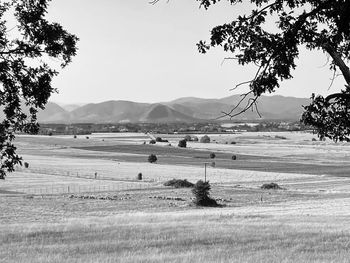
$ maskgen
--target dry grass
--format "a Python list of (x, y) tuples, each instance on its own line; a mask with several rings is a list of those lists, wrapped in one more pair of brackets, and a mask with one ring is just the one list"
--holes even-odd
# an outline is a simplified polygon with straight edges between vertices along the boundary
[(129, 262), (347, 262), (350, 256), (349, 243), (350, 234), (337, 228), (342, 223), (349, 224), (342, 221), (333, 226), (316, 224), (312, 227), (306, 222), (299, 218), (298, 224), (287, 222), (279, 222), (276, 218), (253, 215), (238, 216), (233, 213), (220, 214), (216, 211), (205, 215), (188, 212), (184, 214), (178, 213), (152, 214), (127, 214), (105, 218), (90, 218), (82, 220), (72, 220), (63, 224), (57, 224), (13, 226), (8, 229), (2, 229), (0, 259), (4, 262)]

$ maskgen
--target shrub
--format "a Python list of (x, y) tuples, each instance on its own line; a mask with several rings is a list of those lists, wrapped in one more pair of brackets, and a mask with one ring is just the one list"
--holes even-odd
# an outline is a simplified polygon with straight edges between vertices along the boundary
[(186, 135), (184, 138), (184, 140), (189, 141), (191, 141), (192, 140), (190, 135)]
[(232, 160), (236, 160), (237, 158), (237, 156), (236, 155), (232, 155)]
[(275, 138), (278, 139), (284, 140), (288, 138), (285, 138), (287, 137), (281, 136), (276, 135)]
[(187, 147), (187, 142), (184, 138), (183, 140), (180, 140), (178, 144), (178, 147), (185, 148)]
[(157, 160), (157, 158), (155, 154), (151, 154), (150, 156), (149, 154), (148, 161), (148, 162), (153, 163), (155, 163)]
[(164, 183), (164, 186), (171, 186), (177, 188), (191, 188), (195, 185), (194, 184), (190, 182), (185, 179), (186, 180), (177, 179), (173, 179), (171, 180), (170, 180)]
[(317, 139), (316, 138), (312, 138), (312, 141), (317, 141)]
[(192, 141), (198, 142), (199, 140), (197, 136), (193, 136), (192, 139)]
[(274, 183), (270, 183), (266, 184), (263, 184), (261, 187), (261, 189), (269, 189), (267, 190), (272, 189), (282, 189), (278, 184)]
[(142, 173), (138, 173), (137, 178), (138, 180), (142, 180)]
[(77, 137), (77, 135), (74, 135), (73, 138), (76, 139)]
[(25, 168), (29, 168), (29, 163), (28, 162), (24, 162), (24, 166)]
[(162, 138), (161, 137), (157, 137), (155, 141), (158, 142), (162, 142)]
[(164, 139), (160, 138), (162, 137), (157, 137), (155, 141), (158, 142), (168, 142), (168, 140)]
[(218, 206), (217, 202), (209, 196), (209, 194), (211, 187), (209, 183), (210, 182), (204, 182), (201, 180), (199, 180), (194, 186), (192, 190), (192, 192), (195, 197), (194, 203), (198, 206)]
[(233, 142), (231, 142), (229, 143), (233, 145), (237, 143), (235, 141), (231, 141)]
[(209, 155), (210, 159), (214, 159), (216, 157), (215, 153), (210, 153), (210, 157)]
[(89, 139), (89, 136), (86, 136), (86, 139)]
[(206, 135), (202, 137), (201, 136), (200, 142), (203, 143), (210, 143), (210, 137)]
[(150, 140), (149, 144), (156, 144), (156, 141), (154, 140)]

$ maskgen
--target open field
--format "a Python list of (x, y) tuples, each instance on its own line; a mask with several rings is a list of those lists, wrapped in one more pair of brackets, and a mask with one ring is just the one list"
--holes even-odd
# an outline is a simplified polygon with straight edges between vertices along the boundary
[[(88, 137), (80, 136), (76, 139), (71, 136), (19, 136), (16, 141), (20, 151), (30, 168), (20, 168), (0, 183), (0, 242), (2, 246), (0, 262), (348, 262), (350, 254), (350, 174), (350, 144), (312, 141), (313, 135), (305, 133), (247, 133), (227, 135), (211, 135), (212, 143), (208, 144), (189, 142), (188, 149), (179, 149), (176, 145), (182, 135), (160, 135), (172, 144), (143, 145), (143, 141), (149, 141), (149, 136), (140, 134), (96, 134)], [(224, 207), (218, 208), (196, 208), (192, 203), (191, 189), (175, 189), (162, 186), (165, 181), (173, 178), (186, 179), (193, 182), (204, 178), (204, 163), (216, 162), (216, 167), (207, 167), (207, 176), (212, 186), (212, 196)], [(277, 182), (284, 190), (261, 190), (260, 185), (271, 182)], [(147, 163), (147, 156), (154, 152), (158, 158), (157, 164)], [(209, 159), (209, 152), (216, 152), (216, 159)], [(142, 182), (135, 179), (140, 171), (143, 175)], [(231, 160), (233, 154), (237, 156), (237, 160)]]

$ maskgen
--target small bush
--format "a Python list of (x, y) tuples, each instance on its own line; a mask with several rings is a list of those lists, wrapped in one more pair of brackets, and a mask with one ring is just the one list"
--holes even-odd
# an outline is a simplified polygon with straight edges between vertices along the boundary
[(214, 159), (216, 156), (216, 154), (214, 153), (210, 153), (210, 157), (209, 155), (210, 159)]
[(156, 140), (156, 142), (167, 142), (169, 141), (161, 138), (162, 137), (157, 137)]
[(178, 147), (185, 148), (187, 147), (187, 142), (184, 138), (183, 140), (180, 140), (178, 144)]
[(276, 135), (275, 138), (277, 139), (286, 140), (287, 138), (283, 136), (280, 136)]
[(157, 158), (155, 154), (151, 154), (150, 156), (149, 154), (148, 161), (148, 162), (153, 163), (157, 162)]
[(237, 156), (236, 155), (232, 155), (232, 160), (237, 160)]
[(317, 141), (317, 139), (316, 138), (312, 138), (312, 141)]
[(190, 135), (186, 135), (184, 138), (184, 140), (189, 141), (191, 141), (192, 140)]
[(171, 186), (177, 188), (191, 188), (195, 185), (194, 184), (190, 182), (185, 179), (186, 180), (177, 179), (173, 179), (171, 180), (170, 180), (164, 183), (164, 186)]
[(142, 173), (138, 173), (137, 178), (137, 180), (142, 180)]
[(149, 144), (156, 144), (156, 141), (154, 140), (150, 140)]
[(74, 135), (73, 138), (76, 139), (77, 137), (77, 135)]
[(29, 168), (29, 163), (28, 162), (24, 162), (24, 166), (25, 168)]
[(263, 184), (261, 187), (261, 189), (269, 189), (267, 190), (272, 189), (282, 189), (278, 184), (274, 183), (270, 183), (266, 184)]
[(86, 136), (86, 139), (89, 139), (89, 136)]
[(199, 140), (197, 136), (193, 136), (192, 139), (192, 141), (198, 142)]
[(210, 137), (206, 135), (202, 137), (201, 136), (200, 142), (203, 143), (210, 143)]
[(230, 143), (231, 145), (235, 145), (237, 143), (235, 141), (231, 141)]
[(209, 196), (210, 191), (211, 187), (209, 183), (210, 182), (204, 182), (201, 180), (199, 180), (194, 186), (192, 190), (192, 192), (195, 197), (194, 203), (198, 206), (211, 206), (215, 207), (218, 206), (217, 202)]

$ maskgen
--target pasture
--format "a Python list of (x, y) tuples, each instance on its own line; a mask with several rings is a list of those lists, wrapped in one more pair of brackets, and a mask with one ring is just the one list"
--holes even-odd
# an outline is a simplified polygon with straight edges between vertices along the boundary
[[(176, 146), (183, 135), (159, 135), (170, 143), (148, 144), (149, 136), (142, 134), (94, 134), (88, 137), (79, 135), (75, 140), (72, 136), (17, 136), (17, 143), (20, 153), (29, 164), (28, 168), (20, 167), (0, 183), (0, 223), (0, 240), (2, 247), (0, 254), (0, 262), (336, 262), (348, 262), (350, 247), (350, 215), (350, 179), (348, 175), (350, 168), (350, 148), (348, 144), (325, 141), (312, 141), (313, 135), (306, 133), (244, 133), (210, 135), (211, 143), (188, 142), (186, 150)], [(198, 208), (193, 205), (191, 190), (166, 187), (162, 183), (173, 178), (184, 179), (194, 182), (204, 178), (204, 163), (215, 163), (215, 167), (207, 166), (206, 175), (212, 186), (212, 196), (224, 207), (218, 208)], [(260, 185), (272, 182), (278, 183), (283, 190), (262, 190)], [(152, 153), (158, 156), (158, 163), (147, 163), (147, 156)], [(216, 156), (214, 160), (208, 157), (213, 151)], [(143, 179), (137, 180), (138, 173), (142, 173)]]

